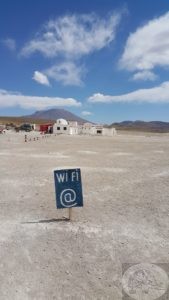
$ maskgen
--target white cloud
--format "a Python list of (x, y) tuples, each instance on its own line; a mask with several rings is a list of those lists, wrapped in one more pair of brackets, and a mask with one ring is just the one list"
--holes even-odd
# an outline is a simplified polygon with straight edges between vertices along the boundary
[[(37, 32), (34, 38), (25, 44), (21, 51), (21, 55), (28, 57), (35, 53), (39, 53), (51, 60), (52, 60), (53, 66), (43, 72), (49, 77), (66, 85), (72, 85), (81, 86), (83, 83), (83, 78), (86, 72), (84, 65), (80, 66), (79, 62), (83, 57), (101, 49), (109, 45), (115, 38), (118, 24), (120, 23), (121, 17), (123, 12), (117, 12), (102, 18), (96, 14), (77, 14), (67, 15), (54, 19), (52, 19), (45, 24), (39, 32)], [(56, 63), (56, 59), (62, 59), (62, 62)]]
[[(154, 19), (150, 21), (143, 26), (138, 28), (134, 33), (130, 34), (125, 46), (124, 52), (119, 62), (120, 68), (125, 69), (129, 71), (134, 71), (153, 70), (157, 66), (164, 67), (169, 66), (169, 11), (167, 13), (160, 17)], [(151, 80), (151, 78), (146, 78)]]
[(35, 71), (33, 77), (34, 80), (43, 85), (45, 85), (49, 86), (50, 84), (48, 79), (46, 75), (38, 71)]
[(7, 48), (11, 50), (15, 50), (16, 48), (16, 43), (14, 39), (8, 38), (3, 40), (2, 41), (2, 42)]
[(80, 113), (84, 116), (88, 116), (92, 115), (92, 113), (88, 111), (83, 111)]
[(45, 71), (44, 71), (48, 76), (56, 81), (62, 82), (65, 85), (70, 85), (81, 86), (82, 84), (82, 77), (84, 76), (85, 72), (85, 68), (82, 66), (78, 66), (72, 62), (66, 62), (56, 65), (53, 66)]
[(12, 92), (4, 90), (0, 90), (0, 107), (10, 107), (19, 106), (25, 109), (31, 109), (29, 108), (39, 109), (39, 110), (48, 108), (53, 107), (68, 107), (73, 106), (77, 107), (81, 106), (81, 103), (76, 100), (77, 99), (71, 98), (50, 97), (40, 96), (32, 96), (24, 95), (20, 93), (16, 92)]
[(98, 93), (94, 94), (90, 97), (88, 99), (89, 102), (96, 103), (116, 103), (121, 102), (136, 103), (140, 103), (144, 102), (149, 103), (169, 103), (169, 81), (167, 81), (158, 86), (152, 88), (142, 89), (136, 90), (136, 91), (125, 94), (115, 96), (113, 95), (105, 95)]
[(147, 81), (145, 80), (155, 81), (158, 77), (157, 75), (150, 71), (146, 70), (145, 71), (141, 71), (134, 74), (132, 78), (132, 80), (142, 80)]
[(120, 13), (115, 13), (109, 16), (102, 20), (98, 15), (94, 14), (78, 15), (76, 14), (63, 16), (58, 18), (54, 20), (50, 20), (35, 37), (24, 46), (21, 52), (22, 55), (28, 56), (36, 52), (39, 52), (45, 56), (51, 58), (56, 57), (59, 55), (63, 57), (68, 57), (74, 59), (90, 53), (94, 51), (102, 49), (113, 41), (115, 37), (117, 26), (119, 24), (121, 17)]

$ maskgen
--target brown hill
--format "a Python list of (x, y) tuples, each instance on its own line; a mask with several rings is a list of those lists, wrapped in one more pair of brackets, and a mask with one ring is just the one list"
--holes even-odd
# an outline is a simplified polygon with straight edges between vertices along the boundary
[(81, 123), (90, 122), (86, 120), (77, 116), (74, 114), (66, 110), (62, 109), (51, 109), (49, 110), (41, 111), (37, 111), (31, 115), (27, 115), (20, 117), (0, 116), (0, 124), (7, 124), (12, 123), (15, 125), (19, 125), (24, 123), (41, 124), (49, 123), (53, 123), (58, 119), (62, 118), (67, 120), (68, 121), (78, 121), (76, 122)]
[(120, 123), (113, 123), (108, 127), (114, 127), (118, 130), (124, 130), (135, 131), (152, 132), (157, 132), (162, 133), (169, 132), (169, 122), (155, 121), (146, 122), (142, 121), (124, 121)]
[(64, 119), (68, 121), (75, 121), (79, 123), (83, 123), (90, 122), (64, 109), (48, 109), (50, 110), (41, 111), (37, 111), (31, 115), (25, 117), (37, 119), (42, 119), (53, 120), (60, 119), (60, 118)]
[(53, 123), (55, 122), (53, 120), (41, 119), (32, 118), (24, 117), (15, 117), (7, 116), (3, 117), (5, 116), (0, 116), (0, 124), (9, 124), (11, 123), (15, 125), (20, 125), (24, 123), (38, 124)]

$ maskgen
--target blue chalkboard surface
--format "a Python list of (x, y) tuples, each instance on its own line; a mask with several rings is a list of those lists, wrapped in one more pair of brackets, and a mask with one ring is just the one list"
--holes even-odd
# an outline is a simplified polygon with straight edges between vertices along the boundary
[(60, 208), (64, 208), (79, 207), (83, 206), (83, 199), (82, 188), (81, 177), (81, 173), (80, 169), (65, 169), (61, 170), (55, 170), (54, 173), (55, 186), (56, 198), (56, 205), (58, 209)]

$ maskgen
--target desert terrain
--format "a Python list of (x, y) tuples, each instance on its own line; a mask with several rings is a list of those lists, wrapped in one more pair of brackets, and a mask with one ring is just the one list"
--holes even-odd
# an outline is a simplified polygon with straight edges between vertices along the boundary
[[(54, 135), (44, 138), (34, 133), (40, 139), (24, 142), (24, 133), (8, 133), (0, 135), (0, 299), (23, 300), (31, 299), (46, 300), (68, 300), (109, 300), (131, 299), (122, 295), (122, 273), (124, 264), (147, 263), (164, 264), (168, 273), (169, 266), (169, 138), (167, 134), (122, 133), (113, 137), (70, 136)], [(63, 168), (81, 168), (84, 200), (84, 208), (73, 208), (73, 220), (70, 222), (63, 219), (69, 212), (65, 209), (56, 210), (53, 170)], [(33, 137), (33, 133), (27, 133), (28, 139)]]

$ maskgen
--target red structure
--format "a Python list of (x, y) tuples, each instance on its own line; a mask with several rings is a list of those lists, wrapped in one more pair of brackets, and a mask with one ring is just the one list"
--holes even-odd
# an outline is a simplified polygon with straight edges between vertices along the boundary
[(52, 133), (53, 129), (52, 131), (53, 127), (53, 124), (41, 124), (39, 130), (40, 131), (46, 133)]

